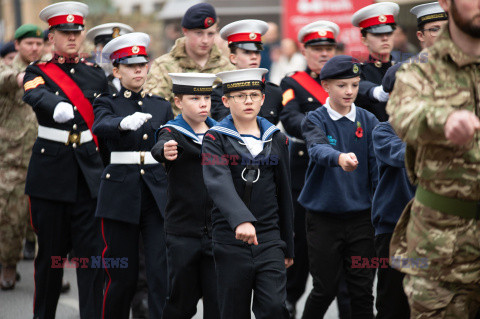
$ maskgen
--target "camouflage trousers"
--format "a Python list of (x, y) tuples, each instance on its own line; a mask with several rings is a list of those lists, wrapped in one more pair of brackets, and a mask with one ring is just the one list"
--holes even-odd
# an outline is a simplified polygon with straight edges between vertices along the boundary
[(24, 193), (25, 186), (24, 183), (25, 174), (22, 180), (18, 178), (23, 176), (14, 170), (10, 170), (0, 169), (0, 263), (3, 265), (15, 265), (19, 262), (23, 245), (23, 241), (26, 229), (29, 222), (28, 198)]
[(407, 205), (398, 222), (392, 237), (390, 246), (391, 266), (407, 274), (404, 280), (404, 287), (411, 309), (411, 318), (466, 318), (470, 314), (474, 315), (480, 306), (480, 221), (475, 219), (469, 219), (443, 213), (426, 206), (414, 199)]
[(430, 280), (421, 276), (406, 275), (403, 282), (405, 292), (409, 301), (411, 312), (411, 318), (419, 319), (436, 318), (454, 319), (461, 318), (476, 318), (477, 311), (480, 309), (480, 285), (474, 284), (469, 285)]

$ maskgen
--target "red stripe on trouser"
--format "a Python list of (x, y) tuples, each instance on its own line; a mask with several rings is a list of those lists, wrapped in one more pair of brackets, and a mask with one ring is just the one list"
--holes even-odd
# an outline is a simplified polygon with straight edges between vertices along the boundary
[(105, 304), (109, 287), (111, 283), (111, 278), (107, 268), (105, 264), (104, 257), (106, 251), (108, 247), (105, 236), (104, 231), (104, 220), (103, 217), (101, 221), (102, 235), (103, 239), (105, 246), (105, 247), (102, 253), (102, 263), (109, 279), (104, 295), (103, 304), (102, 315), (102, 319), (106, 318), (105, 317)]
[[(34, 289), (33, 308), (33, 312), (35, 315), (35, 310), (36, 292), (36, 259), (37, 257), (35, 255), (34, 264)], [(36, 234), (37, 233), (38, 233), (37, 229), (34, 227), (33, 222), (31, 206), (31, 200), (29, 195), (28, 198), (29, 208), (30, 222), (32, 227)]]

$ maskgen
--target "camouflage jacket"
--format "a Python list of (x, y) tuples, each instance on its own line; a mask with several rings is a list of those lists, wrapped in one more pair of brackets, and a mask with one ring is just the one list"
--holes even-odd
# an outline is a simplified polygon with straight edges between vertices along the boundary
[(429, 58), (423, 63), (405, 63), (396, 74), (396, 83), (387, 105), (387, 111), (390, 115), (390, 121), (396, 132), (407, 144), (406, 165), (410, 178), (429, 191), (442, 195), (467, 200), (480, 200), (480, 134), (477, 132), (472, 142), (465, 146), (455, 146), (444, 137), (444, 126), (449, 115), (456, 110), (469, 110), (478, 116), (480, 112), (480, 57), (467, 56), (452, 40), (447, 25), (433, 46), (421, 53)]
[(23, 93), (23, 87), (19, 87), (17, 83), (17, 75), (25, 70), (28, 65), (17, 55), (13, 61), (12, 66), (0, 65), (0, 152), (2, 155), (0, 158), (0, 168), (6, 168), (11, 169), (16, 168), (26, 170), (31, 155), (31, 151), (37, 135), (37, 122), (35, 114), (30, 106), (22, 101)]
[(160, 96), (171, 102), (173, 111), (176, 117), (180, 112), (178, 108), (173, 103), (172, 82), (167, 73), (186, 73), (190, 72), (203, 73), (216, 73), (224, 71), (234, 70), (236, 68), (222, 55), (215, 44), (211, 50), (209, 59), (203, 68), (187, 55), (185, 48), (185, 39), (184, 37), (177, 40), (174, 46), (170, 52), (161, 56), (153, 61), (144, 88), (146, 92), (152, 93)]

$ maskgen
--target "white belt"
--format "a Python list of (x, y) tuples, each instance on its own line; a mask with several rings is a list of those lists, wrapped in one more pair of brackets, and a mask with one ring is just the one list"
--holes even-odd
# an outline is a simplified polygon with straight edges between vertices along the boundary
[(111, 152), (110, 163), (113, 164), (158, 164), (158, 162), (152, 157), (151, 152), (135, 152)]
[(75, 133), (68, 131), (42, 126), (38, 126), (38, 137), (49, 140), (62, 143), (69, 145), (70, 143), (79, 145), (93, 140), (93, 137), (89, 129), (81, 132)]
[(289, 136), (290, 140), (295, 143), (306, 144), (304, 140), (293, 137), (294, 136)]

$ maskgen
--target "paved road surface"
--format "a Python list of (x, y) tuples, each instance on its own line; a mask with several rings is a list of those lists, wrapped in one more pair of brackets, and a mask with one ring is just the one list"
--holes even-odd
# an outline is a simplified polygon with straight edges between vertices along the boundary
[[(21, 281), (17, 283), (16, 288), (12, 291), (0, 291), (0, 319), (32, 319), (32, 303), (34, 291), (33, 276), (33, 261), (21, 261), (18, 266), (18, 270), (22, 277)], [(78, 310), (78, 294), (76, 282), (75, 269), (65, 269), (65, 278), (71, 283), (72, 289), (67, 293), (61, 295), (57, 309), (57, 318), (62, 319), (79, 319)], [(338, 314), (336, 306), (336, 302), (333, 302), (325, 318), (330, 319), (338, 318)], [(203, 319), (201, 301), (198, 306), (198, 312), (193, 319)], [(306, 293), (297, 305), (300, 315), (305, 302)], [(309, 279), (307, 291), (311, 290), (311, 279)]]

